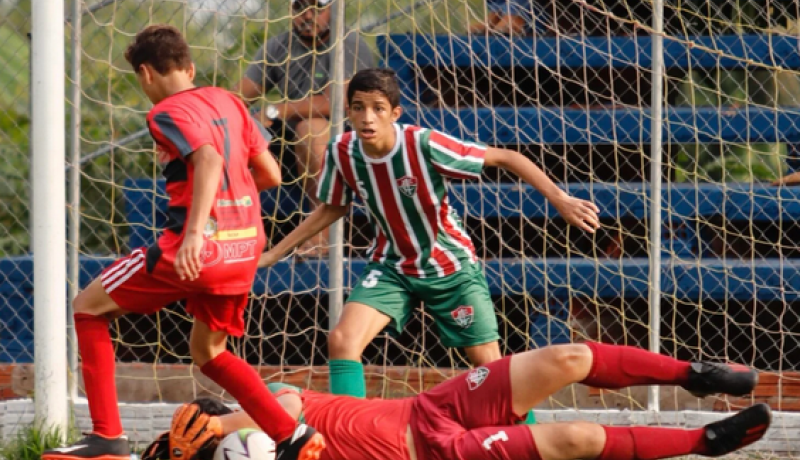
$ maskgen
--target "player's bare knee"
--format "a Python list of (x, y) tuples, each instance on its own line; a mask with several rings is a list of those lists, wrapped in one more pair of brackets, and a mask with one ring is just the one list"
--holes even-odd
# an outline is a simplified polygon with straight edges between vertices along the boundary
[(360, 346), (361, 340), (359, 337), (355, 337), (345, 329), (340, 327), (336, 327), (329, 333), (328, 340), (328, 350), (330, 359), (339, 359), (360, 360), (364, 348)]
[(72, 302), (73, 314), (86, 314), (96, 316), (105, 315), (118, 309), (110, 300), (100, 284), (96, 280), (84, 290), (79, 293)]
[(72, 305), (74, 314), (93, 314), (91, 311), (91, 304), (87, 296), (85, 291), (78, 294), (73, 301)]
[(579, 382), (586, 378), (591, 368), (593, 357), (591, 351), (587, 346), (578, 344), (572, 345), (561, 345), (549, 347), (544, 350), (547, 354), (548, 359), (553, 366), (558, 369), (559, 374), (575, 382)]
[(564, 454), (567, 458), (592, 458), (597, 456), (603, 449), (605, 441), (604, 431), (600, 425), (583, 422), (571, 422), (559, 427), (559, 431), (558, 450)]

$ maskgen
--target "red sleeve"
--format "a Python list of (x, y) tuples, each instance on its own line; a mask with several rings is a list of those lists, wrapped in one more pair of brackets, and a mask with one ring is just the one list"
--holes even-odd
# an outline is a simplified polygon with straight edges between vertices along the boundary
[(204, 145), (214, 143), (212, 133), (207, 129), (201, 128), (182, 111), (171, 108), (164, 108), (152, 114), (150, 121), (150, 129), (155, 141), (170, 152), (176, 153), (182, 157), (186, 157)]
[(272, 138), (272, 136), (261, 123), (260, 123), (252, 116), (248, 116), (246, 122), (248, 126), (250, 139), (249, 156), (251, 158), (267, 151), (270, 142)]

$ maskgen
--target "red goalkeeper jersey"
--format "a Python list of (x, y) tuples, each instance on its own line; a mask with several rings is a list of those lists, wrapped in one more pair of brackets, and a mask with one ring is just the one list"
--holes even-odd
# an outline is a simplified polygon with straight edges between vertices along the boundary
[(346, 396), (320, 393), (281, 383), (271, 383), (267, 386), (277, 396), (287, 392), (299, 393), (303, 401), (302, 421), (315, 428), (324, 435), (327, 447), (322, 453), (321, 460), (375, 460), (406, 460), (410, 458), (407, 441), (407, 434), (414, 398), (389, 400), (377, 399), (362, 399)]
[(406, 460), (410, 458), (406, 439), (413, 399), (383, 400), (376, 399), (368, 400), (303, 390), (302, 394), (305, 417), (309, 425), (319, 430), (325, 436), (327, 446), (322, 455), (321, 460), (349, 459), (354, 460), (380, 459), (385, 460)]
[(255, 274), (257, 258), (265, 246), (265, 237), (261, 220), (259, 195), (249, 169), (249, 159), (267, 151), (269, 135), (250, 115), (244, 104), (227, 90), (211, 87), (202, 87), (179, 92), (161, 101), (152, 108), (147, 117), (147, 125), (158, 149), (163, 166), (169, 200), (166, 228), (158, 240), (159, 260), (171, 265), (183, 239), (185, 223), (193, 202), (193, 167), (188, 157), (203, 145), (211, 145), (224, 159), (223, 173), (219, 183), (213, 185), (218, 189), (204, 233), (207, 239), (203, 254), (203, 269), (200, 277), (190, 289), (215, 294), (239, 294), (249, 292)]

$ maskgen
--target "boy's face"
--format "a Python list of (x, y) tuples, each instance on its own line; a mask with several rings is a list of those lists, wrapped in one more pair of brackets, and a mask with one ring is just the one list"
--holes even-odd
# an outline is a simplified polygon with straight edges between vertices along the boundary
[(366, 92), (356, 91), (350, 102), (348, 112), (351, 125), (363, 144), (382, 148), (389, 140), (388, 150), (394, 146), (394, 129), (393, 125), (399, 118), (403, 110), (399, 107), (392, 107), (387, 97), (379, 92)]

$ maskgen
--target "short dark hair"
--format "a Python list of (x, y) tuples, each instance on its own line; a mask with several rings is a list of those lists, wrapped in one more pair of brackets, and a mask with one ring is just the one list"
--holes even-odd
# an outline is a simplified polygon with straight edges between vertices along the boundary
[(347, 100), (349, 105), (356, 91), (365, 92), (379, 92), (388, 98), (392, 108), (399, 106), (400, 102), (400, 91), (398, 82), (394, 70), (383, 68), (371, 68), (358, 71), (352, 78), (349, 83), (347, 91)]
[(199, 408), (201, 412), (209, 415), (216, 416), (224, 415), (232, 413), (233, 411), (221, 401), (217, 399), (208, 397), (202, 397), (194, 400), (191, 404), (196, 404)]
[(159, 74), (164, 75), (173, 70), (188, 70), (192, 63), (190, 49), (187, 42), (178, 29), (169, 25), (159, 24), (149, 26), (139, 32), (126, 50), (125, 57), (132, 67), (134, 71), (138, 73), (141, 66), (146, 63), (152, 66)]

